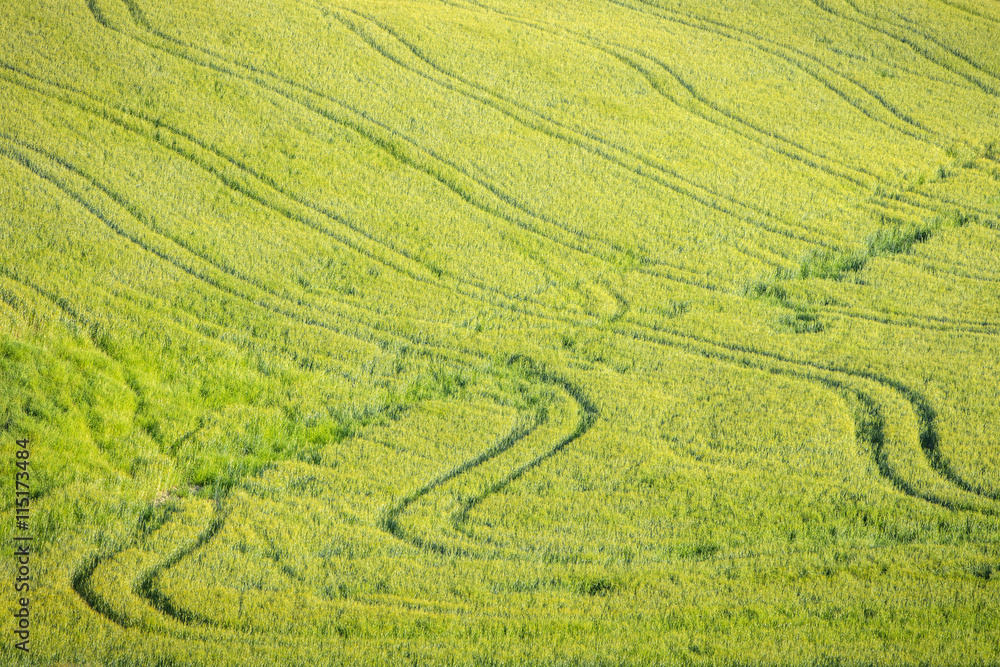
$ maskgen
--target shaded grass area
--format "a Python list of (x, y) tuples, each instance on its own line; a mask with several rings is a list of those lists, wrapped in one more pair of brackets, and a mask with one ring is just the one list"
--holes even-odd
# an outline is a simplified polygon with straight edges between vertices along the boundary
[(779, 278), (811, 278), (844, 280), (864, 269), (870, 259), (908, 253), (916, 244), (925, 243), (936, 233), (944, 229), (960, 227), (977, 222), (977, 215), (954, 211), (947, 214), (939, 215), (920, 223), (896, 221), (884, 225), (865, 239), (865, 249), (853, 251), (842, 251), (820, 250), (806, 257), (796, 271), (779, 273)]

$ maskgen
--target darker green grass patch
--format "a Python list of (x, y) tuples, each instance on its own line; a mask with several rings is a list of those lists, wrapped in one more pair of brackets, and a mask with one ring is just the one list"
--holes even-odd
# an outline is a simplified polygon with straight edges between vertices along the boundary
[(849, 275), (857, 273), (865, 267), (870, 254), (863, 251), (838, 251), (827, 249), (822, 249), (811, 254), (803, 260), (800, 266), (797, 277), (802, 279), (811, 278), (829, 279), (839, 281), (843, 280)]
[(824, 330), (824, 325), (817, 314), (803, 310), (795, 310), (793, 313), (782, 316), (779, 321), (780, 328), (785, 331), (798, 334), (813, 333), (817, 333)]

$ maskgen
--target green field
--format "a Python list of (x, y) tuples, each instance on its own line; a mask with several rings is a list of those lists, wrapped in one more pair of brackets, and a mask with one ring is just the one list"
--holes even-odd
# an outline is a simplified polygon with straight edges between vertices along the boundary
[[(1000, 4), (994, 0), (551, 0), (14, 0), (0, 5), (0, 463), (4, 665), (491, 665), (946, 666), (1000, 664)], [(18, 537), (31, 536), (30, 592), (15, 594)], [(20, 596), (30, 595), (30, 653), (16, 648)], [(28, 524), (15, 523), (17, 473), (29, 472)]]

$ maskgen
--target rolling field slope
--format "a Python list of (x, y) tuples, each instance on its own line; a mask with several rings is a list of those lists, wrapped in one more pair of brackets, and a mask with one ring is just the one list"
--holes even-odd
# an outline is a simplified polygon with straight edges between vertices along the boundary
[[(4, 665), (993, 665), (1000, 657), (1000, 5), (994, 0), (897, 0), (607, 0), (533, 3), (516, 0), (16, 0), (0, 5), (0, 404), (2, 410)], [(30, 653), (16, 648), (15, 546), (31, 540)], [(30, 520), (15, 524), (15, 474), (30, 471)]]

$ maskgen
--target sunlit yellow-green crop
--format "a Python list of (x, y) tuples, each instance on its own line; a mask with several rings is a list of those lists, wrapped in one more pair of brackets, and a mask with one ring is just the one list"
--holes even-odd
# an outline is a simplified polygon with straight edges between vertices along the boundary
[(336, 665), (377, 666), (987, 666), (1000, 664), (1000, 3), (985, 0), (5, 0), (0, 13), (0, 664), (129, 667)]

